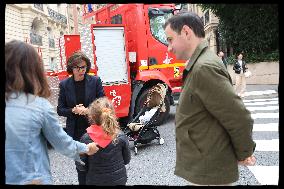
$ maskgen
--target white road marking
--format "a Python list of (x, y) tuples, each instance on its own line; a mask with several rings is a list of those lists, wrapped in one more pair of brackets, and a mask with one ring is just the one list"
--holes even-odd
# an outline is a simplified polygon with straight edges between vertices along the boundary
[(279, 151), (279, 139), (274, 139), (270, 140), (255, 140), (253, 141), (257, 144), (256, 145), (255, 151)]
[(266, 124), (254, 124), (253, 127), (253, 131), (278, 131), (279, 123), (270, 123)]
[(279, 166), (248, 166), (249, 170), (253, 173), (255, 177), (261, 185), (278, 185), (279, 179)]
[(259, 110), (263, 111), (270, 110), (279, 110), (279, 106), (260, 106), (262, 107), (256, 106), (251, 106), (253, 107), (247, 106), (249, 107), (245, 107), (250, 111), (254, 111)]
[[(261, 185), (278, 185), (279, 179), (279, 166), (248, 166), (249, 170), (250, 170)], [(259, 99), (243, 100), (244, 103), (249, 111), (253, 111), (258, 110), (262, 111), (271, 110), (279, 110), (278, 98), (266, 98), (264, 99)], [(279, 151), (279, 139), (273, 139), (271, 140), (254, 140), (256, 143), (256, 147), (255, 151)], [(265, 124), (253, 124), (253, 132), (258, 131), (279, 131), (279, 123), (269, 123)], [(255, 113), (251, 115), (253, 119), (262, 118), (279, 118), (279, 113)], [(266, 91), (256, 91), (246, 92), (244, 96), (269, 94), (278, 93), (274, 90), (268, 90)], [(264, 106), (267, 105), (271, 105), (273, 104), (278, 104), (275, 106)], [(249, 105), (256, 105), (254, 106), (247, 106)], [(256, 106), (260, 104), (262, 106)]]
[(255, 91), (245, 92), (244, 96), (261, 95), (268, 94), (271, 94), (278, 93), (274, 90), (265, 90), (263, 91)]
[(273, 101), (259, 102), (247, 102), (243, 103), (247, 106), (248, 105), (265, 105), (278, 104), (278, 99), (277, 101)]
[(253, 119), (262, 118), (279, 118), (279, 113), (254, 113), (256, 114), (251, 114), (251, 116)]
[(252, 99), (248, 100), (248, 99), (242, 101), (245, 102), (256, 102), (267, 101), (271, 101), (278, 100), (278, 98), (268, 98), (264, 99)]

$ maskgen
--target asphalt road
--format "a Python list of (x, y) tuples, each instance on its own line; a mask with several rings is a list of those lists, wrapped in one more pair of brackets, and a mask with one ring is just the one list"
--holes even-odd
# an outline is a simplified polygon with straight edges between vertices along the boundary
[[(133, 143), (130, 141), (131, 155), (131, 161), (127, 166), (126, 164), (128, 177), (127, 185), (157, 185), (180, 186), (184, 186), (189, 184), (187, 181), (174, 175), (175, 157), (175, 131), (174, 119), (176, 108), (176, 106), (171, 106), (171, 110), (168, 119), (165, 124), (158, 127), (161, 135), (165, 140), (164, 145), (159, 145), (158, 141), (154, 140), (150, 144), (144, 145), (140, 145), (138, 148), (138, 155), (134, 155), (133, 147)], [(75, 169), (74, 161), (60, 154), (52, 149), (50, 149), (49, 152), (51, 168), (54, 184), (64, 185), (67, 184), (76, 185), (78, 184), (77, 177), (77, 173)], [(239, 180), (234, 184), (239, 185), (261, 185), (258, 181), (247, 167), (239, 166), (240, 176)], [(255, 153), (258, 160), (258, 164), (269, 164), (273, 162), (279, 164), (279, 153), (263, 152), (265, 153)], [(278, 85), (247, 85), (247, 91), (266, 90), (272, 89), (278, 91)], [(278, 132), (260, 132), (253, 135), (253, 139), (278, 137)], [(255, 120), (255, 123), (263, 123), (263, 120)], [(252, 99), (252, 97), (248, 97), (245, 99)]]

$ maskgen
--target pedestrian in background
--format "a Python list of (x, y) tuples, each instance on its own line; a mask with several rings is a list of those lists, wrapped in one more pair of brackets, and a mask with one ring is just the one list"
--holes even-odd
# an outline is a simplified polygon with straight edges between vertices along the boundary
[(253, 120), (250, 113), (245, 107), (242, 101), (236, 94), (233, 88), (232, 81), (228, 72), (221, 64), (220, 59), (215, 53), (210, 50), (206, 41), (203, 23), (199, 16), (193, 13), (181, 13), (168, 19), (164, 26), (168, 44), (168, 51), (174, 53), (177, 59), (189, 60), (184, 72), (183, 77), (185, 77), (182, 91), (180, 95), (175, 117), (176, 129), (176, 161), (175, 174), (197, 185), (231, 185), (239, 179), (238, 162), (243, 165), (252, 165), (256, 162), (253, 153), (256, 145), (252, 139)]
[(235, 90), (238, 96), (242, 97), (243, 99), (246, 89), (246, 78), (244, 73), (245, 73), (248, 68), (247, 67), (246, 63), (243, 59), (243, 55), (242, 53), (238, 53), (237, 56), (237, 61), (235, 61), (233, 68), (234, 72), (235, 70), (236, 77)]
[[(61, 116), (67, 117), (66, 124), (66, 130), (67, 134), (71, 136), (75, 140), (79, 141), (81, 137), (85, 132), (86, 129), (89, 125), (87, 116), (88, 110), (88, 105), (96, 99), (104, 96), (104, 91), (102, 85), (101, 79), (97, 76), (91, 76), (87, 74), (89, 72), (91, 64), (90, 59), (86, 55), (79, 51), (72, 54), (69, 58), (67, 62), (67, 72), (72, 75), (72, 76), (64, 80), (59, 83), (59, 93), (57, 111), (58, 115)], [(77, 169), (79, 185), (84, 185), (86, 173), (82, 172)]]
[(87, 133), (82, 136), (81, 141), (87, 144), (93, 142), (97, 143), (99, 147), (99, 151), (95, 155), (89, 156), (84, 155), (81, 157), (85, 165), (77, 164), (77, 169), (87, 172), (86, 177), (86, 184), (89, 185), (111, 186), (116, 185), (125, 185), (127, 181), (127, 174), (125, 165), (129, 163), (131, 158), (130, 153), (129, 144), (127, 136), (120, 130), (119, 124), (117, 120), (112, 102), (107, 98), (107, 97), (103, 97), (95, 100), (89, 107), (89, 120), (92, 125), (87, 128)]
[(227, 68), (227, 62), (224, 56), (224, 55), (223, 51), (219, 51), (218, 55), (221, 59), (226, 68)]
[(16, 40), (14, 40), (5, 44), (5, 70), (6, 74), (5, 95), (5, 104), (6, 102), (5, 112), (5, 184), (52, 184), (52, 177), (50, 169), (50, 164), (47, 146), (47, 141), (58, 151), (64, 155), (79, 161), (80, 160), (79, 153), (86, 153), (90, 155), (96, 152), (98, 149), (95, 143), (86, 144), (75, 141), (69, 136), (66, 133), (60, 125), (53, 107), (47, 99), (51, 94), (47, 79), (45, 75), (42, 61), (38, 54), (32, 46), (26, 43)]

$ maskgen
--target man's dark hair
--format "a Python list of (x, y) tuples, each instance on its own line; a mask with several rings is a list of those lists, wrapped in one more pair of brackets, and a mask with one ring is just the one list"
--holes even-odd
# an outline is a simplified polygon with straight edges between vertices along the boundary
[(204, 26), (203, 22), (199, 16), (191, 12), (180, 12), (179, 14), (175, 15), (167, 20), (164, 25), (164, 30), (169, 24), (171, 29), (179, 34), (180, 34), (183, 26), (186, 25), (192, 29), (194, 33), (197, 37), (204, 38), (205, 36)]
[(81, 51), (77, 51), (75, 52), (68, 58), (67, 65), (67, 70), (68, 74), (73, 74), (73, 70), (72, 72), (73, 67), (77, 65), (83, 61), (85, 61), (87, 65), (86, 73), (88, 73), (90, 69), (91, 65), (90, 59), (83, 53)]

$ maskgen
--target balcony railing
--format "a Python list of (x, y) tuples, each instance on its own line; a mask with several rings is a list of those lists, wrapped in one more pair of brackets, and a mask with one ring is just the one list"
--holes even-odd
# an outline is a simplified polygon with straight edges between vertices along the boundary
[(57, 21), (67, 25), (67, 18), (63, 15), (47, 7), (49, 16), (53, 19)]
[(51, 48), (55, 48), (55, 40), (50, 38), (49, 39), (49, 47)]
[(39, 35), (34, 33), (30, 33), (30, 40), (31, 44), (42, 46), (42, 36)]
[(34, 7), (42, 11), (44, 11), (43, 8), (43, 4), (34, 4)]

